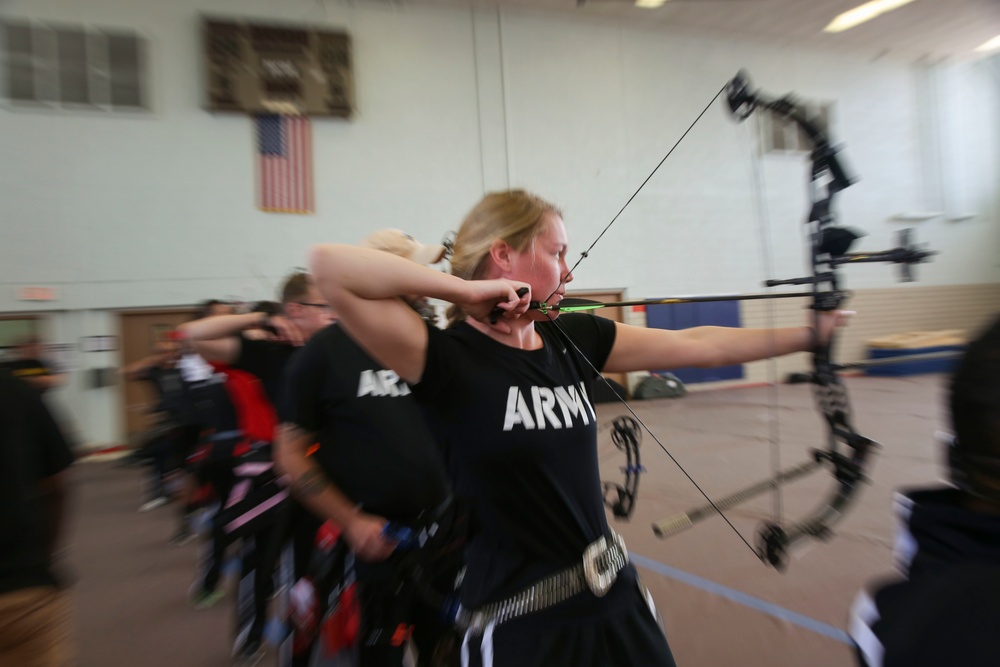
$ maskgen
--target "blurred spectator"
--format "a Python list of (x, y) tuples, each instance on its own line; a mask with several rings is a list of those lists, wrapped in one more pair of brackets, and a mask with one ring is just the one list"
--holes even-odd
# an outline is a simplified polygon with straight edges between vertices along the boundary
[(32, 336), (23, 340), (15, 346), (11, 360), (4, 364), (11, 374), (27, 382), (41, 392), (61, 386), (65, 380), (65, 374), (57, 370), (43, 359), (43, 345), (37, 337)]
[(899, 492), (894, 503), (898, 521), (896, 554), (898, 574), (873, 584), (857, 596), (851, 613), (850, 634), (856, 645), (859, 663), (867, 667), (928, 667), (946, 665), (969, 667), (994, 667), (1000, 664), (1000, 543), (1000, 318), (971, 343), (950, 384), (950, 410), (954, 436), (944, 436), (947, 468), (951, 484)]
[[(153, 385), (158, 395), (158, 400), (153, 410), (157, 417), (157, 423), (150, 433), (149, 441), (143, 448), (144, 452), (153, 459), (154, 465), (150, 490), (140, 510), (146, 511), (167, 503), (168, 496), (167, 481), (172, 478), (174, 472), (182, 468), (188, 456), (196, 448), (201, 429), (201, 416), (191, 384), (184, 376), (184, 371), (181, 366), (183, 344), (172, 334), (154, 344), (154, 354), (126, 366), (122, 372), (128, 381), (147, 381)], [(181, 543), (191, 539), (190, 531), (182, 517), (180, 528), (171, 541)]]
[(76, 663), (76, 642), (69, 594), (55, 572), (56, 548), (62, 531), (67, 469), (74, 460), (69, 445), (42, 401), (39, 392), (0, 368), (0, 665), (23, 667), (66, 667)]

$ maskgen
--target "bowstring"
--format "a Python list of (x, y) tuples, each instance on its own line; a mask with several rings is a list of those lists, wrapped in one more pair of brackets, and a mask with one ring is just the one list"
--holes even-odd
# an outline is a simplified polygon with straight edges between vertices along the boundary
[[(609, 387), (617, 399), (670, 459), (673, 463), (723, 519), (746, 546), (754, 553), (755, 557), (760, 558), (758, 551), (752, 546), (714, 501), (695, 480), (673, 454), (669, 451), (652, 430), (648, 427), (625, 399), (618, 395), (610, 383), (579, 348), (562, 325), (549, 313), (545, 313), (546, 317), (558, 331), (565, 342), (572, 346), (578, 356), (583, 359), (596, 376)], [(633, 498), (633, 503), (637, 500)]]
[[(757, 558), (762, 557), (712, 499), (641, 419), (626, 400), (619, 396), (607, 380), (582, 352), (565, 330), (548, 311), (543, 311), (546, 317), (556, 328), (564, 338), (595, 373), (611, 390), (616, 397), (682, 473), (723, 519), (732, 530)], [(559, 284), (541, 303), (546, 304), (584, 260), (645, 186), (718, 99), (726, 91), (728, 81), (713, 97), (667, 152), (596, 238), (561, 279)], [(772, 349), (775, 344), (772, 336)]]
[(562, 279), (557, 287), (540, 303), (545, 304), (555, 295), (559, 288), (565, 284), (566, 280), (575, 270), (611, 227), (670, 156), (726, 89), (728, 82), (715, 95), (683, 133), (635, 191), (612, 219), (603, 229), (597, 237), (581, 255)]
[[(765, 325), (770, 331), (767, 369), (768, 375), (767, 381), (770, 412), (768, 419), (768, 439), (770, 451), (772, 478), (776, 478), (782, 469), (780, 445), (780, 420), (776, 356), (777, 344), (775, 335), (776, 321), (774, 299), (767, 299), (765, 306)], [(750, 168), (754, 185), (754, 216), (758, 232), (761, 269), (765, 276), (774, 276), (774, 269), (770, 230), (770, 218), (766, 201), (762, 194), (766, 192), (760, 151), (754, 151), (751, 143), (750, 154)], [(772, 514), (777, 525), (783, 525), (783, 493), (781, 484), (775, 484), (772, 494)], [(744, 128), (743, 136), (746, 143), (751, 142), (749, 124), (742, 124)], [(775, 291), (774, 287), (764, 288), (768, 291)]]

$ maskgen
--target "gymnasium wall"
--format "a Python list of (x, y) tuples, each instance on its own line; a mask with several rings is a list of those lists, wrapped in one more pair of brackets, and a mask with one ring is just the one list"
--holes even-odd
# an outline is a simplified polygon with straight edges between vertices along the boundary
[[(846, 362), (862, 361), (868, 358), (868, 341), (905, 332), (923, 331), (960, 330), (970, 337), (1000, 314), (1000, 284), (924, 286), (917, 282), (899, 286), (856, 290), (844, 307), (857, 312), (838, 337), (834, 359)], [(749, 302), (742, 304), (745, 327), (765, 327), (770, 316), (768, 303), (774, 306), (773, 317), (779, 326), (795, 326), (801, 323), (802, 309), (808, 305), (804, 300), (793, 299), (768, 302)], [(779, 378), (783, 378), (786, 373), (805, 370), (812, 364), (807, 354), (783, 357), (776, 366)], [(766, 361), (746, 365), (747, 382), (766, 381), (768, 370)]]
[[(562, 206), (571, 234), (571, 255), (586, 248), (713, 96), (743, 66), (763, 91), (834, 103), (832, 135), (846, 146), (845, 158), (861, 179), (839, 198), (843, 221), (869, 233), (858, 249), (886, 248), (902, 227), (916, 226), (918, 238), (942, 253), (919, 271), (919, 285), (896, 288), (894, 270), (878, 266), (852, 271), (850, 286), (861, 294), (938, 288), (995, 294), (1000, 280), (1000, 203), (995, 185), (1000, 175), (1000, 82), (996, 61), (921, 63), (866, 59), (673, 32), (667, 27), (525, 8), (453, 8), (306, 0), (181, 0), (165, 3), (148, 0), (9, 0), (0, 7), (0, 16), (137, 31), (148, 39), (152, 110), (144, 115), (0, 108), (0, 187), (2, 194), (0, 312), (45, 312), (55, 342), (75, 343), (83, 336), (115, 334), (119, 309), (187, 305), (208, 297), (266, 298), (315, 241), (353, 242), (377, 227), (397, 226), (436, 242), (487, 189), (528, 187)], [(753, 123), (733, 124), (718, 100), (576, 272), (573, 290), (626, 288), (628, 298), (755, 291), (764, 278), (802, 272), (806, 166), (799, 155), (751, 156), (756, 143)], [(312, 216), (264, 213), (254, 209), (253, 132), (249, 118), (202, 111), (199, 17), (205, 14), (346, 28), (354, 42), (357, 114), (351, 121), (314, 120), (317, 212)], [(79, 372), (58, 395), (88, 443), (113, 443), (121, 440), (120, 387), (88, 389)], [(923, 313), (917, 306), (897, 316), (859, 306), (866, 324), (892, 330), (921, 328)], [(53, 286), (59, 300), (40, 303), (16, 300), (18, 286)], [(117, 365), (116, 352), (79, 354), (80, 369)], [(955, 313), (954, 322), (974, 319), (981, 311)], [(759, 239), (765, 235), (771, 258), (762, 260)]]

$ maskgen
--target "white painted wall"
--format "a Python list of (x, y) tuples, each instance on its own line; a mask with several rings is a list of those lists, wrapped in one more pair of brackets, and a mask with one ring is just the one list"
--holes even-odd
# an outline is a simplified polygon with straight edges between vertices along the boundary
[[(355, 241), (374, 228), (398, 225), (431, 242), (440, 238), (486, 190), (514, 186), (530, 188), (564, 207), (575, 251), (588, 246), (711, 98), (740, 67), (747, 68), (759, 89), (778, 95), (788, 92), (837, 103), (833, 135), (848, 146), (844, 157), (862, 179), (839, 199), (844, 222), (870, 232), (861, 249), (887, 247), (898, 228), (910, 224), (942, 255), (918, 271), (923, 285), (1000, 282), (1000, 207), (996, 185), (1000, 178), (1000, 81), (992, 63), (917, 65), (885, 59), (874, 62), (759, 45), (730, 43), (632, 23), (526, 9), (395, 8), (295, 0), (87, 0), (7, 0), (0, 15), (136, 29), (149, 39), (153, 112), (129, 115), (0, 110), (0, 253), (0, 312), (58, 308), (50, 317), (57, 342), (76, 342), (84, 335), (116, 334), (114, 308), (190, 304), (213, 295), (263, 298), (317, 241)], [(774, 261), (769, 272), (760, 267), (749, 126), (733, 124), (718, 101), (576, 272), (575, 289), (627, 288), (630, 297), (754, 291), (765, 275), (797, 275), (803, 266), (804, 160), (782, 156), (761, 160)], [(315, 120), (316, 216), (267, 214), (254, 209), (253, 134), (249, 118), (202, 111), (199, 17), (202, 13), (347, 28), (354, 42), (358, 113), (352, 121)], [(89, 442), (113, 442), (120, 438), (119, 389), (85, 389), (81, 373), (61, 396)], [(61, 300), (40, 306), (14, 300), (17, 285), (57, 286)], [(895, 273), (884, 267), (865, 267), (852, 274), (849, 287), (888, 287)], [(115, 353), (79, 355), (85, 368), (118, 363)], [(897, 223), (892, 216), (913, 211), (946, 214), (917, 223)]]

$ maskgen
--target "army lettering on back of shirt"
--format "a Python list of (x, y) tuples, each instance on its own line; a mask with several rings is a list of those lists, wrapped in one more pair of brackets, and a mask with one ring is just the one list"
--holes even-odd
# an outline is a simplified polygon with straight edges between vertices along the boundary
[(372, 396), (382, 397), (387, 396), (406, 396), (411, 394), (410, 388), (398, 375), (395, 371), (389, 370), (367, 369), (360, 373), (358, 386), (357, 397)]
[(394, 371), (384, 369), (350, 338), (342, 328), (334, 324), (315, 334), (290, 365), (285, 378), (285, 398), (279, 411), (282, 419), (317, 435), (320, 447), (315, 456), (317, 462), (337, 488), (372, 512), (406, 524), (422, 512), (440, 506), (449, 492), (444, 463), (411, 389)]

